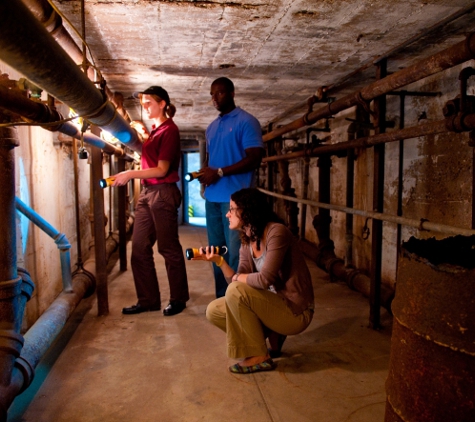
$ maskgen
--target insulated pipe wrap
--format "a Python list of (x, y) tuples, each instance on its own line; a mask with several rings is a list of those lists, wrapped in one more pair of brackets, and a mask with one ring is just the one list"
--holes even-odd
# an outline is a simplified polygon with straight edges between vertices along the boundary
[(123, 143), (137, 152), (141, 152), (141, 144), (136, 133), (125, 120), (117, 113), (115, 108), (94, 85), (73, 61), (65, 51), (60, 47), (37, 19), (32, 14), (24, 4), (19, 1), (1, 1), (0, 6), (0, 53), (3, 61), (20, 72), (32, 82), (73, 109), (81, 116), (88, 116), (90, 122), (110, 132)]

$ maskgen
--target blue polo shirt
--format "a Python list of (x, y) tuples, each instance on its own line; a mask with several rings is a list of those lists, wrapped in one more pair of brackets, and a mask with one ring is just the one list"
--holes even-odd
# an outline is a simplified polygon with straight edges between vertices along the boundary
[[(229, 113), (222, 116), (218, 116), (208, 127), (206, 131), (206, 138), (209, 161), (208, 166), (214, 168), (222, 168), (234, 164), (242, 159), (246, 156), (245, 149), (257, 147), (264, 148), (260, 124), (256, 118), (239, 107), (237, 107)], [(255, 185), (255, 169), (250, 172), (227, 176), (225, 176), (216, 183), (205, 188), (205, 196), (208, 201), (215, 202), (229, 202), (231, 194), (243, 188), (252, 187)]]

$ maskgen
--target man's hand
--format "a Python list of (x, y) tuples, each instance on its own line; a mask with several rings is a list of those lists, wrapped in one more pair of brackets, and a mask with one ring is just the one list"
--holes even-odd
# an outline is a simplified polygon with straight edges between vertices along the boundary
[(198, 179), (200, 182), (206, 186), (208, 186), (217, 182), (220, 178), (217, 172), (217, 169), (215, 169), (208, 167), (204, 167), (199, 171), (203, 173)]

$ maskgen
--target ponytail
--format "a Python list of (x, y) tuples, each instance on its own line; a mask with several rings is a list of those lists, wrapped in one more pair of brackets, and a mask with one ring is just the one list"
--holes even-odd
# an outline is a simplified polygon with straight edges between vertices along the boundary
[(176, 113), (176, 108), (174, 104), (173, 103), (169, 103), (164, 110), (166, 116), (170, 118), (173, 118)]

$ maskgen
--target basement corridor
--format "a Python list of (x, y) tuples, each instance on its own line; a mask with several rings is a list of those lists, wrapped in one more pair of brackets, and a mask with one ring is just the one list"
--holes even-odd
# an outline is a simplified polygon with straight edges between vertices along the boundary
[[(109, 274), (109, 316), (98, 317), (95, 295), (82, 301), (37, 369), (36, 376), (30, 388), (17, 398), (10, 408), (8, 422), (266, 422), (383, 422), (385, 406), (385, 382), (388, 371), (392, 317), (382, 309), (383, 330), (379, 332), (368, 328), (369, 312), (368, 300), (342, 283), (331, 283), (328, 275), (308, 261), (314, 284), (316, 309), (313, 321), (305, 333), (287, 338), (276, 371), (244, 375), (231, 374), (227, 369), (236, 360), (228, 359), (225, 352), (225, 335), (206, 320), (205, 307), (214, 297), (214, 283), (210, 263), (186, 261), (191, 298), (185, 311), (173, 317), (164, 317), (161, 311), (132, 315), (122, 315), (122, 307), (134, 304), (136, 300), (131, 271), (120, 272), (118, 261)], [(184, 249), (206, 245), (206, 229), (202, 227), (180, 226), (180, 239)], [(163, 258), (156, 253), (156, 262), (162, 296), (162, 309), (167, 305), (168, 289)]]

